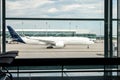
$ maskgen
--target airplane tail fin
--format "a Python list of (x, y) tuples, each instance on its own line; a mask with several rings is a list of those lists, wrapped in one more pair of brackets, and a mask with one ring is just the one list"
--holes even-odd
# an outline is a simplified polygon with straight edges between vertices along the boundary
[(7, 26), (8, 29), (12, 39), (15, 41), (25, 43), (22, 39), (17, 33), (11, 26)]

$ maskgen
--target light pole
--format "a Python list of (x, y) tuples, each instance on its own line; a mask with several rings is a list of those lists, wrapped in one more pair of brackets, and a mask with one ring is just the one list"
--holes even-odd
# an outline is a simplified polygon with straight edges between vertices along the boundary
[(69, 28), (71, 31), (71, 22), (69, 22)]
[(46, 37), (47, 35), (47, 27), (48, 23), (46, 21)]

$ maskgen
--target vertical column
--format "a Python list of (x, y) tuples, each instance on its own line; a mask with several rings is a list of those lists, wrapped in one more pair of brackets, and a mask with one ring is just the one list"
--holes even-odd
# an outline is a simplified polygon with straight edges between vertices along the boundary
[[(2, 17), (1, 19), (1, 14), (2, 10), (1, 12), (2, 5), (2, 1), (0, 0), (0, 30), (1, 30), (2, 22), (1, 23)], [(0, 32), (0, 54), (1, 52), (1, 31)]]
[(105, 0), (105, 11), (104, 16), (105, 14), (104, 19), (105, 17), (104, 24), (105, 29), (103, 30), (105, 30), (104, 33), (105, 31), (104, 35), (105, 33), (104, 37), (105, 45), (104, 43), (105, 49), (105, 58), (112, 58), (113, 57), (113, 53), (112, 42), (112, 0)]
[(5, 52), (6, 50), (6, 43), (5, 45), (6, 41), (6, 37), (5, 32), (6, 31), (5, 28), (6, 20), (5, 22), (6, 12), (5, 13), (6, 9), (5, 4), (6, 0), (2, 0), (2, 52)]
[[(112, 40), (112, 0), (105, 0), (104, 5), (104, 20), (105, 18), (104, 23), (105, 30), (104, 33), (104, 42), (105, 40), (104, 44), (105, 50), (104, 48), (105, 52), (103, 53), (105, 53), (104, 57), (107, 58), (112, 58), (113, 56)], [(104, 75), (106, 79), (110, 78), (108, 79), (111, 80), (112, 74), (112, 72), (107, 72), (107, 70), (112, 70), (112, 65), (105, 65), (104, 69), (105, 67), (105, 70)]]
[[(119, 59), (120, 57), (120, 0), (117, 0), (117, 20), (118, 18), (117, 23), (117, 48), (118, 46), (117, 50), (118, 48), (117, 52), (117, 55)], [(118, 65), (118, 70), (120, 70), (120, 65)], [(118, 76), (120, 76), (120, 72), (118, 72)]]
[(105, 47), (104, 52), (104, 57), (107, 58), (108, 56), (108, 0), (105, 0), (104, 3), (104, 49)]

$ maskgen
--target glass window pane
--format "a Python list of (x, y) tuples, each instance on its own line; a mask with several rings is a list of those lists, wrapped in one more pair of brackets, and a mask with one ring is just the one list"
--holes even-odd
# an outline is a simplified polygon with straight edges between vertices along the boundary
[(6, 9), (7, 7), (6, 12), (7, 12), (6, 15), (8, 17), (35, 17), (39, 18), (37, 17), (44, 18), (103, 18), (104, 16), (104, 0), (6, 0)]
[[(8, 29), (6, 29), (7, 41), (8, 43), (6, 44), (7, 48), (7, 51), (12, 50), (19, 50), (20, 52), (18, 58), (72, 58), (91, 57), (104, 57), (104, 22), (102, 21), (47, 21), (43, 20), (39, 21), (23, 21), (25, 20), (20, 21), (16, 21), (12, 20), (14, 21), (7, 21), (7, 25), (11, 26), (11, 28), (12, 28), (20, 35), (21, 39), (14, 37), (15, 38), (10, 38), (12, 37), (9, 33)], [(18, 40), (19, 40), (19, 42), (15, 42)], [(53, 47), (52, 49), (47, 49), (50, 48)], [(24, 37), (25, 39), (22, 38)], [(29, 41), (25, 41), (26, 40), (27, 40)], [(20, 42), (21, 42), (23, 43), (19, 43)], [(25, 42), (25, 45), (24, 43)]]
[(117, 57), (117, 21), (113, 21), (113, 56), (116, 57)]
[(117, 0), (112, 0), (113, 2), (113, 18), (117, 18)]

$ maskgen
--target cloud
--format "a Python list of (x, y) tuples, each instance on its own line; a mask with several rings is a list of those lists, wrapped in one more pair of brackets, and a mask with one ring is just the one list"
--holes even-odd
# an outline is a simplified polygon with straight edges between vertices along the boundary
[(58, 11), (56, 8), (52, 8), (47, 11), (50, 13), (54, 13)]
[(79, 4), (72, 4), (68, 5), (62, 6), (62, 9), (61, 10), (65, 11), (69, 11), (80, 8), (81, 7), (83, 7)]
[(27, 16), (29, 14), (33, 14), (35, 12), (39, 11), (39, 7), (41, 10), (42, 6), (49, 4), (54, 3), (54, 1), (46, 0), (20, 0), (16, 1), (8, 0), (7, 3), (7, 10), (6, 8), (7, 12), (7, 16)]
[(86, 0), (19, 0), (15, 1), (11, 0), (7, 0), (7, 16), (13, 16), (30, 17), (63, 17), (61, 16), (66, 17), (96, 17), (94, 16), (98, 17), (102, 15), (103, 15), (103, 11), (104, 7), (103, 9), (104, 5), (103, 7), (104, 0), (99, 1), (93, 0), (90, 1)]
[(18, 1), (7, 1), (7, 8), (13, 10), (17, 9), (15, 10), (20, 9), (32, 9), (30, 8), (34, 9), (32, 8), (37, 8), (43, 5), (49, 4), (54, 2), (53, 1), (47, 0), (20, 0)]

